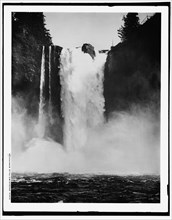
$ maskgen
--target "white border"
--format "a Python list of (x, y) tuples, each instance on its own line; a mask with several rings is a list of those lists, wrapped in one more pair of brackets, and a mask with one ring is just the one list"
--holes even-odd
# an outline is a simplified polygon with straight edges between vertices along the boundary
[[(160, 6), (156, 7), (152, 6), (119, 6), (111, 7), (103, 6), (99, 7), (93, 6), (78, 6), (74, 7), (66, 6), (13, 6), (4, 6), (4, 156), (4, 211), (56, 211), (54, 212), (63, 211), (90, 211), (113, 212), (167, 212), (168, 197), (167, 196), (168, 172), (168, 101), (168, 33), (168, 7)], [(158, 204), (118, 204), (116, 203), (112, 204), (80, 203), (66, 203), (68, 204), (60, 203), (22, 203), (18, 204), (9, 202), (9, 179), (8, 164), (9, 160), (8, 155), (11, 151), (11, 87), (11, 17), (11, 12), (84, 12), (95, 12), (118, 13), (136, 12), (141, 13), (151, 13), (160, 12), (162, 16), (162, 28), (161, 35), (162, 33), (161, 60), (161, 134), (161, 197), (161, 202)]]

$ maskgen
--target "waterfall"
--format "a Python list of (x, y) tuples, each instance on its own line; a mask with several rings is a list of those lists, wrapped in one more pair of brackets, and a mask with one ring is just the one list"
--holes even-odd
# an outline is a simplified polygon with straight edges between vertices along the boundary
[(45, 106), (44, 99), (44, 94), (43, 90), (44, 92), (45, 76), (45, 46), (43, 46), (42, 51), (41, 69), (40, 86), (40, 94), (39, 111), (38, 126), (37, 130), (39, 137), (43, 137), (44, 136), (45, 128), (44, 123), (45, 125), (44, 109), (44, 104)]
[(64, 126), (63, 130), (64, 136), (64, 145), (67, 150), (70, 151), (84, 147), (87, 141), (87, 137), (89, 129), (97, 126), (103, 123), (104, 119), (104, 102), (103, 91), (104, 65), (106, 58), (106, 54), (100, 54), (96, 51), (96, 56), (94, 60), (89, 54), (82, 52), (80, 48), (71, 50), (69, 49), (63, 49), (60, 57), (61, 63), (60, 80), (62, 89), (61, 90), (62, 111), (64, 119)]
[(49, 47), (49, 115), (50, 123), (52, 124), (53, 123), (52, 114), (52, 110), (51, 95), (51, 82), (52, 76), (51, 78), (52, 71), (51, 58), (52, 54), (51, 56), (52, 51), (52, 47), (50, 45)]
[[(62, 49), (55, 46), (50, 47), (44, 46), (42, 49), (42, 58), (41, 62), (39, 115), (38, 122), (26, 114), (25, 110), (20, 106), (21, 100), (13, 96), (12, 123), (13, 167), (13, 172), (33, 172), (48, 173), (52, 172), (61, 173), (67, 172), (70, 173), (121, 174), (127, 175), (138, 174), (159, 174), (159, 151), (160, 147), (159, 138), (159, 119), (156, 112), (149, 107), (132, 106), (129, 112), (114, 111), (111, 117), (108, 121), (104, 122), (104, 116), (105, 100), (103, 94), (104, 66), (106, 59), (106, 54), (102, 53), (94, 52), (92, 46), (90, 51), (86, 50), (82, 53), (81, 48), (75, 49)], [(52, 110), (51, 116), (54, 122), (50, 123), (49, 118), (50, 113), (48, 107), (51, 100)], [(61, 107), (63, 119), (62, 121), (59, 115), (59, 103)], [(60, 72), (59, 69), (59, 60), (60, 62)]]
[(49, 46), (49, 105), (51, 105), (51, 46)]

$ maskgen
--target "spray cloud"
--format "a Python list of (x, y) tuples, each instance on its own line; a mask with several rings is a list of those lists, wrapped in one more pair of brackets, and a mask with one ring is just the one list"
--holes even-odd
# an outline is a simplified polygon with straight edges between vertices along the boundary
[[(115, 112), (107, 123), (103, 117), (104, 108), (103, 85), (103, 68), (106, 57), (104, 54), (101, 55), (97, 53), (94, 61), (89, 54), (85, 54), (78, 50), (63, 50), (61, 56), (61, 62), (62, 66), (60, 74), (62, 90), (61, 92), (63, 116), (64, 116), (64, 146), (61, 145), (49, 139), (44, 138), (34, 131), (37, 127), (37, 120), (29, 117), (24, 109), (19, 108), (20, 105), (17, 99), (13, 99), (12, 126), (12, 162), (14, 172), (61, 172), (84, 173), (100, 173), (125, 174), (159, 174), (159, 121), (150, 108), (133, 108), (127, 112)], [(40, 122), (38, 126), (44, 126)], [(67, 152), (63, 149), (65, 145)]]

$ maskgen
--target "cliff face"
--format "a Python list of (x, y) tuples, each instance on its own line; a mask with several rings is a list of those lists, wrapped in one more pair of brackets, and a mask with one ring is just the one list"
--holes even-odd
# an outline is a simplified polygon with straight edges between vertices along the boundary
[(159, 103), (160, 91), (160, 68), (161, 46), (161, 14), (156, 14), (151, 18), (147, 22), (140, 26), (136, 34), (130, 40), (120, 43), (109, 51), (105, 67), (104, 94), (105, 98), (106, 114), (109, 115), (112, 111), (117, 110), (125, 110), (129, 108), (131, 104), (135, 103), (136, 104)]
[(37, 114), (39, 98), (39, 90), (41, 66), (41, 60), (42, 46), (48, 46), (52, 45), (52, 42), (49, 30), (46, 29), (45, 24), (45, 18), (43, 13), (22, 12), (13, 12), (12, 15), (12, 82), (8, 83), (12, 83), (12, 94), (15, 98), (15, 96), (21, 97), (25, 103), (25, 107), (28, 111), (34, 115)]

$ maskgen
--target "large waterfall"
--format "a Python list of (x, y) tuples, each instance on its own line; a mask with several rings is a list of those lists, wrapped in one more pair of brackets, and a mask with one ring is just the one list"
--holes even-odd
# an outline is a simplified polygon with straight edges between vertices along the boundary
[(89, 129), (103, 123), (104, 115), (104, 110), (103, 83), (104, 73), (103, 73), (106, 56), (105, 54), (99, 54), (97, 51), (94, 59), (87, 53), (83, 53), (80, 48), (71, 50), (69, 49), (63, 49), (61, 55), (61, 68), (60, 75), (61, 87), (62, 87), (61, 91), (62, 111), (64, 119), (64, 126), (63, 130), (64, 136), (64, 144), (65, 148), (69, 151), (81, 148), (86, 144)]
[[(63, 49), (60, 56), (60, 71), (55, 73), (60, 75), (61, 93), (61, 105), (62, 115), (64, 119), (63, 132), (63, 143), (64, 147), (67, 151), (71, 151), (82, 148), (86, 143), (89, 130), (103, 123), (104, 119), (104, 102), (103, 89), (104, 69), (104, 65), (106, 58), (106, 54), (96, 52), (94, 57), (87, 53), (85, 53), (79, 48), (77, 49)], [(43, 46), (42, 53), (41, 71), (40, 84), (40, 97), (39, 110), (38, 131), (39, 137), (44, 137), (46, 124), (48, 123), (52, 124), (52, 104), (51, 100), (52, 96), (52, 89), (53, 91), (51, 80), (52, 82), (52, 59), (54, 63), (54, 52), (52, 55), (52, 46), (48, 46), (48, 54), (47, 58), (48, 68), (48, 77), (46, 77), (46, 73), (45, 62), (46, 59), (45, 46)], [(46, 79), (48, 79), (48, 85), (47, 83), (49, 103), (48, 101), (48, 117), (47, 119), (44, 106), (46, 102), (44, 97), (46, 93)], [(46, 121), (49, 119), (49, 122)]]
[(153, 113), (148, 109), (133, 108), (128, 112), (113, 112), (108, 121), (104, 121), (105, 100), (103, 95), (104, 67), (106, 57), (105, 53), (94, 52), (92, 48), (83, 52), (83, 48), (71, 49), (62, 49), (57, 46), (44, 46), (42, 50), (42, 56), (40, 82), (40, 90), (39, 117), (35, 119), (27, 115), (25, 109), (18, 111), (17, 110), (20, 105), (21, 100), (14, 100), (13, 109), (16, 105), (16, 112), (13, 113), (12, 134), (13, 152), (13, 171), (22, 172), (62, 172), (79, 173), (134, 174), (140, 174), (159, 173), (159, 122)]

